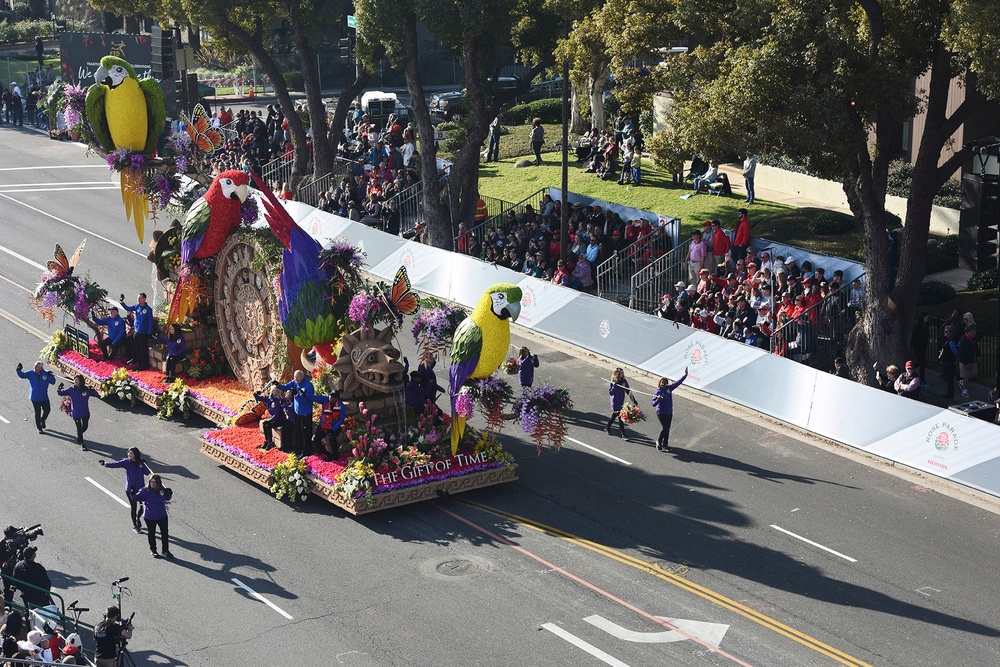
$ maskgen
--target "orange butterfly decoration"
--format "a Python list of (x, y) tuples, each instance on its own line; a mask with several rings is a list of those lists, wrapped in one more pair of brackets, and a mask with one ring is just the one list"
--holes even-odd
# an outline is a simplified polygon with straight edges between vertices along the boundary
[(401, 320), (403, 315), (411, 315), (416, 313), (420, 306), (420, 301), (418, 295), (412, 290), (410, 281), (407, 274), (405, 266), (400, 266), (396, 274), (388, 300), (388, 304)]
[(67, 259), (67, 255), (59, 244), (56, 244), (54, 254), (54, 261), (47, 261), (47, 269), (52, 275), (53, 279), (67, 278), (71, 276), (84, 248), (86, 242), (86, 238), (80, 245), (75, 252), (72, 259)]
[(181, 111), (180, 115), (193, 144), (199, 151), (210, 154), (221, 146), (223, 138), (220, 131), (212, 127), (210, 118), (202, 105), (198, 104), (194, 108), (191, 120)]

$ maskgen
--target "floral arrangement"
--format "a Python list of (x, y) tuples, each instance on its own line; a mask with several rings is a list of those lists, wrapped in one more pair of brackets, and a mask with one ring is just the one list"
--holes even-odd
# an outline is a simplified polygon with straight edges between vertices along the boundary
[(61, 401), (59, 409), (67, 415), (72, 417), (72, 401), (70, 396), (64, 396)]
[(54, 363), (58, 357), (59, 353), (69, 348), (69, 340), (63, 330), (57, 330), (51, 337), (46, 345), (40, 353), (39, 357), (50, 364)]
[(371, 503), (371, 499), (374, 470), (372, 465), (361, 460), (354, 460), (337, 476), (334, 491), (348, 498), (354, 498), (359, 492), (363, 492), (369, 503)]
[(293, 504), (298, 500), (305, 501), (310, 491), (311, 483), (307, 476), (308, 472), (305, 460), (297, 458), (294, 454), (289, 454), (285, 462), (275, 465), (272, 471), (272, 483), (270, 490), (279, 500), (287, 497), (288, 501)]
[(134, 405), (136, 401), (138, 393), (138, 388), (136, 383), (129, 375), (128, 371), (124, 368), (118, 368), (108, 380), (103, 381), (100, 390), (101, 398), (115, 397), (120, 400), (129, 402), (130, 405)]
[(60, 308), (70, 314), (76, 322), (89, 320), (93, 311), (103, 309), (103, 302), (109, 293), (96, 282), (91, 282), (88, 274), (84, 277), (49, 270), (44, 273), (30, 300), (31, 307), (50, 325), (54, 322), (56, 309)]
[(520, 362), (518, 358), (511, 356), (504, 362), (503, 367), (505, 373), (509, 375), (514, 375), (518, 373), (520, 368)]
[(347, 241), (337, 241), (321, 250), (318, 260), (320, 270), (326, 274), (339, 276), (346, 288), (356, 288), (365, 284), (361, 272), (365, 259), (364, 253)]
[(621, 409), (619, 414), (622, 422), (626, 424), (633, 424), (646, 420), (646, 416), (639, 407), (638, 405), (632, 404), (628, 404)]
[(250, 227), (257, 222), (259, 215), (259, 208), (257, 199), (254, 197), (248, 197), (241, 205), (241, 216), (240, 225), (244, 227)]
[(87, 90), (83, 87), (79, 85), (67, 85), (62, 90), (64, 96), (61, 101), (62, 114), (68, 131), (73, 132), (83, 132), (84, 128), (84, 122), (86, 111), (86, 98)]
[(520, 398), (515, 401), (515, 420), (520, 422), (523, 431), (531, 435), (539, 454), (546, 441), (558, 451), (566, 435), (566, 430), (564, 413), (572, 408), (572, 401), (567, 390), (543, 384), (536, 387), (526, 389)]
[(466, 316), (465, 310), (433, 299), (425, 299), (421, 301), (423, 307), (417, 318), (412, 330), (413, 338), (418, 347), (421, 360), (426, 366), (437, 360), (443, 353), (449, 352), (456, 328)]
[(190, 392), (181, 379), (177, 379), (167, 390), (162, 396), (162, 400), (156, 416), (162, 419), (168, 419), (180, 413), (185, 421), (190, 418), (191, 410), (191, 404)]
[(134, 196), (146, 198), (151, 204), (152, 214), (155, 220), (157, 212), (165, 209), (170, 205), (171, 201), (181, 190), (180, 180), (174, 175), (169, 175), (157, 169), (151, 169), (151, 158), (143, 153), (126, 148), (120, 148), (107, 154), (106, 161), (110, 170), (138, 175), (136, 177), (123, 180), (122, 187), (128, 189)]
[(390, 307), (385, 296), (387, 288), (382, 282), (371, 285), (366, 285), (358, 288), (351, 300), (348, 310), (349, 319), (366, 330), (380, 326), (394, 330), (400, 325), (394, 312)]
[[(426, 410), (417, 417), (416, 425), (408, 428), (402, 435), (402, 440), (409, 446), (415, 447), (432, 458), (440, 458), (446, 455), (445, 446), (448, 427), (444, 422), (441, 410), (428, 400)], [(447, 453), (450, 454), (450, 446), (449, 444)]]
[(504, 410), (505, 406), (514, 400), (514, 391), (506, 381), (495, 375), (473, 381), (466, 389), (473, 399), (479, 403), (481, 412), (487, 421), (487, 430), (491, 433), (499, 433), (502, 428), (505, 417)]
[(107, 154), (106, 159), (107, 164), (110, 170), (119, 172), (128, 170), (137, 171), (145, 170), (149, 165), (149, 157), (142, 152), (133, 150), (128, 148), (120, 148)]
[(187, 173), (189, 169), (198, 170), (197, 150), (191, 139), (190, 135), (186, 132), (172, 133), (167, 140), (163, 154), (163, 157), (173, 159), (175, 166), (178, 173)]

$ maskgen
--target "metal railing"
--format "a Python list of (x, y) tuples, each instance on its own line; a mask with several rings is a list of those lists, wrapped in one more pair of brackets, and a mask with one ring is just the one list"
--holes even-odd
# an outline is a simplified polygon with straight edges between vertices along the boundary
[[(977, 327), (978, 335), (977, 341), (981, 358), (978, 364), (978, 383), (992, 387), (998, 372), (998, 340), (1000, 334), (982, 330)], [(938, 351), (943, 343), (943, 319), (930, 317), (930, 338), (926, 352), (928, 360), (932, 363), (936, 363)]]
[(319, 194), (329, 190), (332, 182), (333, 171), (317, 179), (300, 186), (296, 193), (296, 200), (315, 207), (319, 207)]
[[(806, 342), (807, 352), (798, 352), (786, 357), (818, 369), (829, 370), (833, 365), (833, 359), (841, 353), (848, 334), (855, 324), (847, 307), (850, 287), (846, 287), (832, 291), (825, 297), (775, 329), (770, 339), (769, 348), (773, 354), (778, 337), (788, 337), (799, 316), (805, 316), (809, 323), (806, 333), (812, 338)], [(775, 303), (773, 313), (776, 323), (781, 304)]]
[(223, 137), (224, 142), (234, 141), (238, 142), (240, 139), (239, 135), (236, 129), (237, 120), (233, 120), (233, 121), (218, 128)]
[(678, 262), (677, 257), (687, 257), (690, 239), (684, 242), (679, 246), (662, 255), (632, 275), (630, 281), (629, 308), (645, 312), (651, 312), (659, 307), (662, 294), (676, 294), (675, 286), (678, 281), (687, 281), (687, 270), (682, 261)]
[(284, 154), (269, 162), (261, 168), (261, 176), (264, 181), (270, 188), (276, 183), (280, 187), (282, 183), (290, 181), (296, 155), (297, 148), (290, 153)]
[(422, 183), (418, 181), (409, 187), (391, 197), (386, 201), (395, 201), (397, 210), (400, 216), (400, 233), (411, 232), (417, 224), (425, 224)]
[[(676, 249), (671, 248), (672, 242), (669, 236), (654, 233), (627, 246), (598, 265), (596, 271), (598, 297), (629, 305), (636, 300), (633, 290), (634, 285), (644, 284), (643, 290), (649, 289), (645, 284), (645, 279), (636, 279), (641, 282), (634, 282), (633, 278), (645, 268), (654, 263), (662, 266), (668, 261), (677, 262), (675, 253), (686, 246), (682, 244)], [(673, 275), (673, 268), (663, 268), (664, 275)], [(670, 256), (672, 260), (663, 260)]]
[[(506, 219), (508, 211), (514, 211), (516, 218), (523, 214), (527, 205), (530, 204), (538, 211), (544, 195), (548, 193), (548, 188), (542, 188), (519, 202), (513, 203), (498, 199), (483, 197), (489, 208), (491, 200), (496, 203), (497, 209), (495, 214), (491, 208), (490, 215), (486, 221), (472, 226), (469, 230), (481, 244), (491, 229), (499, 230), (506, 228)], [(453, 249), (458, 249), (458, 235), (453, 238)]]

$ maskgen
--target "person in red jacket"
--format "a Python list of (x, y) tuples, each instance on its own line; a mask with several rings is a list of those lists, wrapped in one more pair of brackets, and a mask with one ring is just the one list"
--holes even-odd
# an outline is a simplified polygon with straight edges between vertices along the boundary
[(732, 246), (733, 261), (738, 261), (745, 258), (747, 248), (750, 244), (751, 238), (751, 232), (747, 209), (743, 208), (738, 210), (738, 221)]
[(712, 220), (712, 227), (711, 241), (712, 245), (712, 255), (716, 273), (719, 273), (719, 267), (723, 267), (721, 273), (726, 273), (727, 263), (731, 245), (729, 237), (725, 230), (721, 226), (720, 220)]

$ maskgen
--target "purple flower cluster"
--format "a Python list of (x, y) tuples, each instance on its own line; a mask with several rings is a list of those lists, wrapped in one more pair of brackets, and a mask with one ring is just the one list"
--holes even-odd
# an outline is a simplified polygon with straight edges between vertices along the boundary
[(154, 191), (150, 193), (153, 200), (154, 209), (162, 210), (168, 206), (174, 193), (174, 181), (163, 173), (158, 172), (153, 175), (149, 184)]
[(189, 135), (185, 132), (171, 134), (167, 142), (167, 152), (173, 156), (178, 173), (186, 173), (189, 167), (196, 165), (195, 156), (195, 149)]
[(349, 308), (349, 316), (352, 321), (364, 325), (366, 325), (378, 311), (380, 305), (379, 300), (362, 291), (357, 293), (352, 299)]
[(526, 389), (515, 405), (522, 428), (525, 433), (532, 433), (537, 429), (541, 419), (549, 415), (561, 413), (572, 408), (572, 403), (568, 391), (564, 389), (553, 387), (547, 384), (542, 384), (536, 387)]
[(455, 400), (455, 406), (456, 414), (466, 419), (471, 419), (474, 411), (474, 403), (471, 396), (467, 393), (459, 393)]
[(447, 304), (423, 310), (417, 318), (412, 330), (413, 339), (415, 343), (433, 347), (438, 347), (450, 343), (457, 327), (456, 315), (460, 313), (464, 320), (464, 311)]
[(106, 161), (110, 170), (117, 171), (133, 170), (137, 171), (145, 169), (148, 161), (145, 155), (127, 148), (120, 148), (107, 155)]
[(259, 213), (257, 198), (250, 196), (241, 206), (241, 219), (240, 224), (245, 227), (249, 227), (256, 223)]
[(75, 293), (74, 316), (76, 322), (80, 322), (88, 317), (90, 309), (86, 299), (85, 290), (85, 282), (81, 281), (76, 283), (74, 290)]

